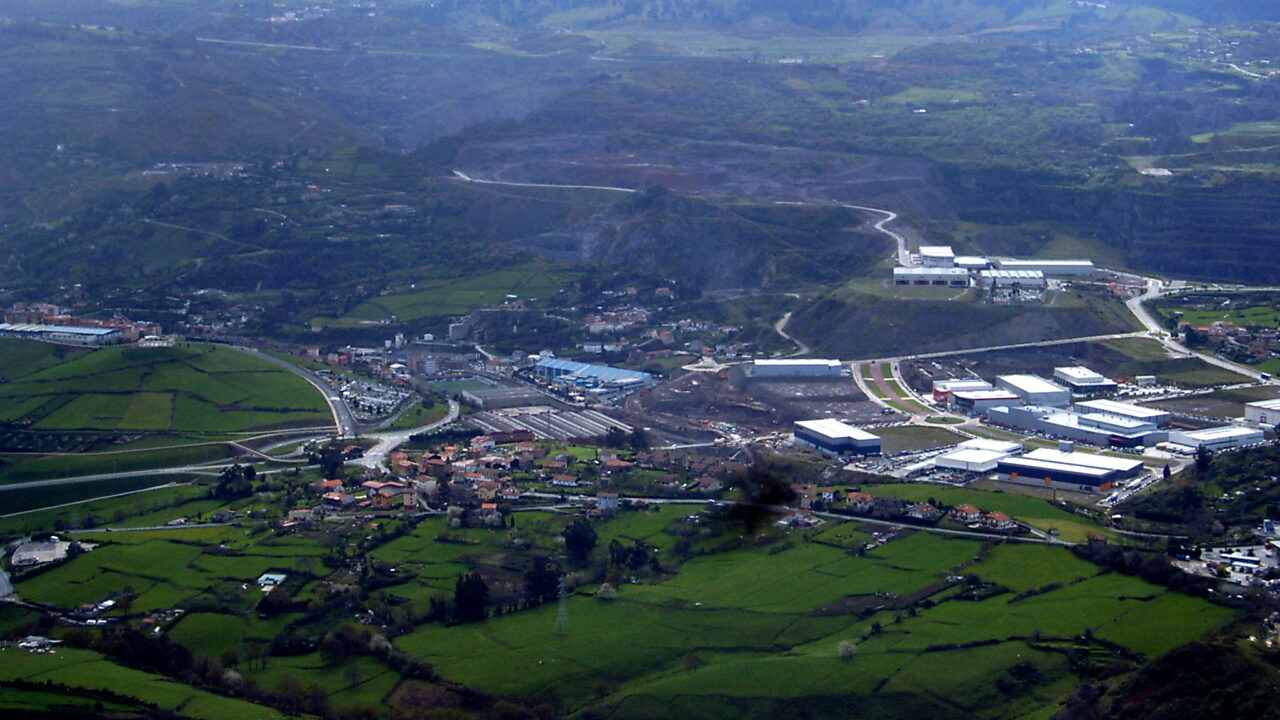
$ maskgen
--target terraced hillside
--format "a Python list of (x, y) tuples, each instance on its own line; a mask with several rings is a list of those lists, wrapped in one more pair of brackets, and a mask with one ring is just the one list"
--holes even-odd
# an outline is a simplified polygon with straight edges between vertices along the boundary
[[(160, 434), (173, 433), (228, 433), (327, 425), (330, 416), (323, 398), (316, 389), (299, 376), (232, 349), (205, 345), (185, 344), (169, 348), (115, 347), (86, 352), (74, 351), (63, 361), (48, 366), (51, 357), (32, 351), (25, 371), (20, 367), (0, 385), (0, 422), (12, 428), (53, 433), (84, 431)], [(4, 341), (3, 350), (28, 353), (25, 341)]]

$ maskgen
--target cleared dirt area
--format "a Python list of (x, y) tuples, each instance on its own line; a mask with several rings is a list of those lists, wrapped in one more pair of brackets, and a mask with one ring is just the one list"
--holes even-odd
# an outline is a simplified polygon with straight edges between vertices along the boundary
[(692, 373), (653, 389), (638, 401), (646, 412), (686, 418), (692, 421), (706, 420), (732, 424), (743, 429), (769, 430), (783, 427), (796, 420), (835, 417), (858, 423), (883, 421), (880, 408), (865, 397), (850, 378), (811, 380), (764, 380), (743, 378), (738, 372), (731, 371), (722, 373)]
[(1215, 391), (1207, 394), (1176, 398), (1147, 404), (1179, 414), (1217, 418), (1239, 418), (1244, 416), (1244, 405), (1249, 402), (1280, 397), (1280, 389), (1272, 386), (1259, 386)]

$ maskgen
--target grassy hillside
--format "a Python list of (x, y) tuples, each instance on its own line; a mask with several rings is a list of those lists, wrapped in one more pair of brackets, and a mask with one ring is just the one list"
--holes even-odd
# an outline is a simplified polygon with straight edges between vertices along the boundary
[(965, 349), (1072, 337), (1131, 332), (1140, 328), (1122, 304), (1102, 294), (1080, 289), (1051, 293), (1044, 306), (1007, 307), (984, 304), (971, 292), (931, 288), (907, 288), (900, 292), (874, 280), (858, 280), (794, 315), (787, 331), (809, 343), (817, 352), (860, 358)]
[[(222, 433), (326, 425), (331, 419), (323, 398), (313, 386), (292, 373), (230, 348), (185, 344), (170, 348), (112, 347), (85, 353), (72, 353), (70, 358), (52, 365), (42, 350), (21, 349), (28, 372), (20, 371), (0, 385), (0, 421), (12, 427), (48, 432), (97, 431), (162, 433)], [(24, 341), (10, 341), (4, 347), (19, 347)]]

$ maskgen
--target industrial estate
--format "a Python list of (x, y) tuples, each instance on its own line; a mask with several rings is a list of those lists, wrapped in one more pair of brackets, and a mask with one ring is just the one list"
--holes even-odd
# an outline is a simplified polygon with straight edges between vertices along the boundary
[(143, 720), (661, 720), (917, 720), (1280, 719), (1280, 295), (1276, 225), (1280, 9), (1246, 0), (972, 1), (578, 0), (46, 3), (12, 0), (0, 14), (0, 233), (0, 718)]

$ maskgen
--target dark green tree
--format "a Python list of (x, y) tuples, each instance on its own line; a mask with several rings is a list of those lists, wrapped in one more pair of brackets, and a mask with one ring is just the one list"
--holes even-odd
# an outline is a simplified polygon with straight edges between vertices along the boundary
[(585, 564), (596, 544), (598, 537), (596, 531), (586, 519), (576, 518), (562, 531), (562, 536), (565, 542), (566, 550), (571, 560), (578, 564)]
[(455, 584), (454, 609), (454, 617), (457, 622), (462, 623), (476, 622), (484, 619), (487, 615), (486, 606), (488, 598), (489, 589), (482, 576), (474, 572), (469, 572), (459, 576)]

